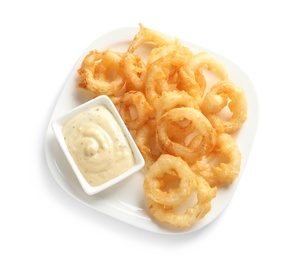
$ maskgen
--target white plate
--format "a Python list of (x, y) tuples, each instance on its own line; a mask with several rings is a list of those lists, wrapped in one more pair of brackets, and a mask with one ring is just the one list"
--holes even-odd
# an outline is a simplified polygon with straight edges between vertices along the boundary
[(248, 119), (235, 137), (243, 156), (240, 175), (238, 179), (228, 188), (219, 188), (216, 197), (212, 202), (212, 209), (204, 218), (195, 225), (186, 229), (170, 229), (152, 220), (147, 210), (143, 188), (143, 173), (138, 173), (121, 183), (96, 195), (90, 196), (85, 193), (74, 174), (55, 138), (51, 125), (52, 119), (81, 104), (91, 99), (91, 95), (81, 89), (77, 88), (78, 78), (77, 70), (80, 66), (83, 59), (89, 51), (93, 49), (104, 50), (109, 48), (115, 51), (126, 51), (135, 34), (139, 31), (139, 27), (133, 28), (120, 28), (105, 34), (91, 43), (76, 63), (68, 78), (63, 88), (50, 119), (49, 125), (47, 130), (45, 144), (45, 151), (47, 162), (53, 176), (59, 185), (69, 194), (83, 203), (102, 213), (124, 222), (148, 231), (165, 234), (180, 234), (195, 231), (200, 229), (212, 222), (225, 208), (233, 196), (246, 165), (254, 138), (258, 123), (258, 105), (255, 91), (251, 82), (243, 71), (229, 60), (211, 51), (181, 40), (182, 44), (189, 47), (193, 52), (206, 51), (216, 57), (225, 64), (230, 78), (236, 84), (244, 88), (246, 97), (248, 102)]

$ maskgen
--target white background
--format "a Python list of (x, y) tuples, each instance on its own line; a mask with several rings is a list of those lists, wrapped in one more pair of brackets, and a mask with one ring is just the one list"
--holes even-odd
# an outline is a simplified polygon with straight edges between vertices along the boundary
[[(235, 1), (231, 0), (223, 1), (130, 1), (90, 1), (13, 1), (0, 2), (0, 47), (1, 99), (0, 106), (1, 124), (0, 234), (0, 259), (101, 259), (103, 255), (131, 259), (164, 259), (168, 257), (175, 259), (273, 259), (299, 259), (300, 214), (298, 210), (300, 194), (299, 145), (299, 95), (300, 48), (299, 31), (300, 21), (298, 1)], [(240, 66), (248, 75), (255, 87), (259, 101), (259, 127), (248, 163), (233, 199), (221, 216), (204, 229), (189, 234), (174, 236), (161, 235), (133, 227), (95, 211), (73, 199), (56, 183), (47, 166), (44, 153), (44, 143), (46, 128), (57, 98), (70, 71), (80, 55), (91, 42), (106, 32), (124, 26), (136, 26), (140, 22), (150, 28), (190, 41), (221, 54)]]

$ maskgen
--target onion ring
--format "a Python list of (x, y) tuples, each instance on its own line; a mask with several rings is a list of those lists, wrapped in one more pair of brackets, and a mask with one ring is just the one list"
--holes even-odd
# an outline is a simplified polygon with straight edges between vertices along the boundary
[(126, 125), (129, 130), (135, 130), (137, 129), (147, 122), (150, 116), (153, 111), (153, 109), (149, 104), (146, 99), (143, 93), (144, 92), (136, 91), (132, 91), (134, 90), (126, 92), (123, 96), (122, 99), (119, 105), (119, 112)]
[[(203, 103), (201, 109), (203, 113), (208, 119), (217, 131), (221, 133), (223, 132), (231, 134), (240, 129), (243, 124), (247, 118), (247, 102), (242, 88), (235, 86), (232, 82), (228, 81), (221, 81), (216, 83), (206, 95), (203, 100)], [(232, 113), (232, 116), (228, 119), (223, 119), (221, 115), (219, 114), (226, 105)]]
[(124, 82), (123, 73), (121, 73), (121, 63), (123, 58), (123, 54), (108, 50), (102, 52), (96, 51), (98, 50), (94, 50), (89, 52), (84, 59), (80, 68), (78, 72), (81, 78), (78, 87), (86, 89), (91, 91), (97, 95), (103, 95), (101, 94), (112, 95), (116, 94), (123, 86)]
[(170, 54), (176, 52), (178, 56), (179, 54), (186, 57), (187, 60), (194, 55), (192, 51), (188, 48), (180, 44), (179, 40), (176, 39), (174, 43), (166, 45), (161, 46), (159, 47), (153, 48), (149, 54), (148, 58), (148, 62), (147, 65), (151, 64), (157, 60), (158, 60), (161, 58), (165, 57)]
[(175, 91), (171, 91), (163, 92), (161, 95), (157, 100), (155, 108), (156, 112), (156, 118), (157, 120), (166, 112), (174, 108), (183, 107), (187, 107), (198, 108), (198, 105), (195, 99), (186, 92), (185, 91), (173, 90)]
[(211, 201), (216, 195), (217, 191), (216, 187), (213, 188), (209, 186), (208, 182), (203, 178), (198, 175), (196, 179), (197, 181), (197, 186), (196, 190), (197, 194), (196, 202), (192, 205), (186, 208), (183, 213), (177, 211), (181, 211), (176, 207), (167, 207), (163, 204), (158, 203), (153, 200), (148, 198), (149, 209), (154, 218), (161, 222), (169, 224), (178, 228), (184, 228), (189, 227), (205, 217), (205, 215), (210, 211), (211, 207)]
[(191, 75), (195, 74), (196, 71), (202, 71), (206, 68), (209, 70), (213, 71), (219, 76), (221, 80), (226, 80), (228, 79), (228, 75), (226, 69), (222, 63), (211, 55), (206, 52), (201, 52), (191, 57), (186, 65), (182, 67), (182, 70), (186, 72), (187, 74), (191, 76)]
[[(195, 174), (191, 170), (187, 163), (179, 157), (174, 156), (166, 154), (162, 154), (157, 161), (152, 164), (148, 171), (145, 175), (144, 180), (144, 190), (147, 197), (156, 202), (168, 206), (177, 206), (185, 202), (190, 194), (195, 189), (196, 185), (196, 181)], [(174, 185), (174, 179), (172, 179), (177, 177), (178, 184)], [(171, 179), (165, 176), (171, 176), (174, 178), (171, 178), (172, 182), (166, 181)]]
[(171, 38), (161, 33), (154, 30), (149, 29), (145, 27), (141, 24), (139, 24), (140, 29), (138, 33), (135, 35), (128, 48), (127, 52), (132, 53), (134, 53), (142, 44), (146, 42), (153, 43), (156, 47), (159, 46), (166, 45), (174, 42)]
[(145, 79), (145, 94), (147, 99), (150, 104), (154, 107), (157, 100), (164, 91), (169, 91), (176, 90), (178, 86), (178, 82), (179, 72), (180, 67), (188, 61), (188, 57), (183, 54), (179, 52), (174, 51), (156, 60), (148, 66), (147, 71), (147, 75)]
[[(213, 150), (216, 140), (216, 132), (215, 130), (205, 116), (198, 110), (193, 108), (187, 107), (181, 107), (179, 108), (174, 108), (170, 110), (160, 117), (157, 123), (157, 131), (156, 138), (158, 147), (162, 153), (168, 153), (173, 155), (182, 157), (186, 161), (189, 163), (193, 163), (198, 160), (203, 156)], [(184, 121), (184, 120), (188, 122), (188, 127), (184, 126), (181, 128), (185, 128), (189, 129), (186, 133), (184, 130), (184, 136), (181, 137), (182, 141), (181, 143), (177, 141), (172, 140), (171, 138), (174, 134), (173, 130), (172, 125), (180, 123)], [(187, 144), (187, 139), (192, 137), (190, 141)], [(181, 134), (181, 131), (178, 131), (177, 134)]]
[(146, 66), (140, 56), (135, 54), (130, 53), (126, 53), (123, 60), (124, 68), (124, 73), (126, 80), (126, 89), (127, 91), (131, 90), (135, 90), (142, 91), (144, 87), (144, 79), (146, 72)]
[(137, 145), (144, 158), (145, 162), (145, 168), (148, 169), (158, 158), (161, 154), (161, 153), (156, 147), (155, 139), (156, 129), (156, 120), (154, 119), (149, 119), (146, 123), (137, 130), (134, 138)]
[[(241, 153), (237, 144), (230, 134), (223, 133), (218, 135), (217, 139), (216, 144), (212, 152), (208, 157), (208, 163), (198, 161), (193, 165), (191, 167), (192, 171), (206, 179), (207, 182), (213, 187), (218, 186), (218, 187), (232, 184), (234, 180), (238, 177), (240, 171), (241, 159)], [(216, 160), (219, 162), (215, 166)]]

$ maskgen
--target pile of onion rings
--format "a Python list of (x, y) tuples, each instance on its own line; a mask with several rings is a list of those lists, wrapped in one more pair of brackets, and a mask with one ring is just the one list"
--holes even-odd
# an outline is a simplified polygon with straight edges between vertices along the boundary
[[(218, 59), (206, 52), (193, 53), (190, 49), (182, 45), (178, 39), (174, 39), (158, 32), (147, 28), (140, 24), (140, 30), (134, 37), (125, 52), (117, 52), (109, 49), (101, 51), (92, 49), (83, 60), (78, 72), (80, 79), (78, 87), (91, 92), (96, 96), (105, 94), (111, 98), (135, 140), (146, 162), (143, 187), (149, 207), (149, 212), (157, 221), (179, 228), (189, 227), (206, 216), (211, 208), (211, 202), (216, 195), (218, 188), (232, 184), (239, 174), (241, 162), (241, 153), (235, 139), (231, 136), (238, 131), (247, 119), (247, 102), (243, 89), (230, 81), (226, 68)], [(146, 59), (137, 54), (137, 50), (145, 45), (151, 46), (150, 50)], [(209, 73), (215, 74), (216, 82), (209, 86), (207, 79)]]

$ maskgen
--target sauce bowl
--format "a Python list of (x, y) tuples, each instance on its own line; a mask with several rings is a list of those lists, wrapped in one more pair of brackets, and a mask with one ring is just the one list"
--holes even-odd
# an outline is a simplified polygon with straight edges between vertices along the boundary
[[(57, 140), (60, 146), (84, 191), (89, 195), (93, 195), (102, 191), (120, 182), (126, 178), (139, 171), (145, 166), (145, 162), (137, 146), (125, 124), (121, 117), (116, 108), (108, 96), (104, 95), (101, 95), (74, 108), (52, 121), (51, 125)], [(120, 127), (121, 131), (120, 135), (125, 136), (131, 150), (133, 157), (134, 161), (132, 167), (120, 173), (116, 176), (109, 180), (107, 180), (103, 183), (98, 185), (94, 185), (90, 184), (84, 176), (82, 172), (83, 171), (79, 169), (79, 165), (76, 161), (74, 156), (70, 151), (66, 142), (66, 137), (64, 133), (63, 129), (66, 123), (73, 118), (81, 113), (100, 105), (103, 106), (109, 111), (110, 111), (117, 123)], [(113, 163), (104, 162), (107, 164), (107, 167), (113, 166)]]

